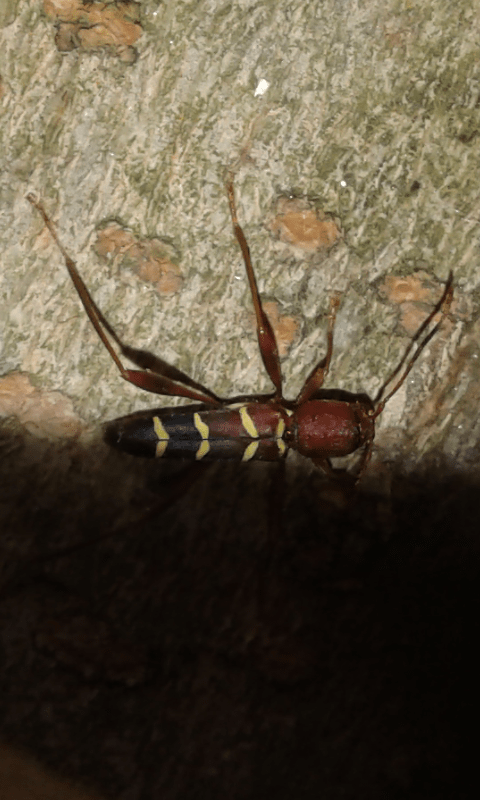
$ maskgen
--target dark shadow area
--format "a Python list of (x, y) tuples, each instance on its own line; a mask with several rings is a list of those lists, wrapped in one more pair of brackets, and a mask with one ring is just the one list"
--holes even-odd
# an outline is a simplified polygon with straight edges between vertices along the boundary
[(223, 464), (185, 474), (175, 465), (146, 462), (111, 452), (101, 443), (84, 450), (77, 445), (54, 446), (25, 436), (12, 424), (3, 428), (1, 495), (1, 618), (0, 736), (7, 742), (24, 747), (62, 774), (115, 799), (272, 798), (414, 799), (471, 797), (467, 780), (476, 718), (479, 486), (432, 469), (406, 477), (398, 466), (391, 498), (361, 493), (348, 508), (337, 509), (319, 491), (321, 478), (292, 467), (277, 530), (268, 522), (272, 466)]

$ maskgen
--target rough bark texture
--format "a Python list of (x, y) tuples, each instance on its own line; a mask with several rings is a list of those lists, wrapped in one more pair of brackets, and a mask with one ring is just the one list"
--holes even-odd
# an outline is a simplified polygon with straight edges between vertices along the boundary
[[(0, 735), (67, 777), (109, 797), (122, 798), (393, 798), (462, 797), (464, 768), (459, 759), (471, 687), (469, 627), (477, 617), (473, 582), (478, 573), (479, 395), (478, 258), (480, 129), (479, 3), (343, 1), (98, 3), (7, 1), (0, 8), (0, 220), (1, 469), (0, 483), (1, 635)], [(267, 465), (222, 466), (184, 472), (110, 453), (101, 441), (97, 422), (162, 402), (122, 383), (80, 306), (60, 257), (25, 195), (40, 195), (100, 307), (129, 344), (148, 347), (223, 396), (270, 390), (257, 349), (245, 276), (230, 222), (223, 179), (234, 167), (240, 219), (249, 242), (263, 298), (276, 300), (294, 335), (283, 363), (288, 395), (293, 397), (323, 350), (330, 293), (343, 291), (328, 386), (375, 394), (453, 269), (456, 294), (448, 321), (381, 418), (374, 458), (358, 499), (345, 508), (306, 465), (291, 463), (282, 497)], [(278, 197), (293, 194), (340, 224), (343, 236), (330, 250), (293, 245), (275, 238)], [(167, 260), (176, 279), (162, 284)], [(104, 230), (116, 231), (110, 251)]]

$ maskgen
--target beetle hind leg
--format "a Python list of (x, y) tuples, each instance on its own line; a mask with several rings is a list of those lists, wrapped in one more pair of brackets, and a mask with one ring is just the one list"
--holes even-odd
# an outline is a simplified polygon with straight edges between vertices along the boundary
[[(90, 293), (79, 272), (75, 262), (66, 251), (56, 231), (55, 227), (41, 202), (32, 194), (28, 194), (27, 199), (39, 212), (57, 247), (63, 256), (69, 274), (81, 302), (95, 330), (123, 378), (130, 383), (153, 393), (184, 397), (211, 405), (221, 405), (221, 400), (212, 392), (181, 371), (149, 352), (125, 345), (97, 305)], [(113, 344), (119, 349), (120, 353), (142, 369), (132, 370), (125, 368)]]

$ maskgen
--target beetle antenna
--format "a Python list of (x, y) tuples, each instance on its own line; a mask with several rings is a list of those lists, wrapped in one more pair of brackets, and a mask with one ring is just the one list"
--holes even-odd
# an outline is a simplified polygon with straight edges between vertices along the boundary
[[(449, 311), (453, 296), (453, 273), (450, 271), (444, 290), (440, 299), (411, 340), (401, 361), (382, 386), (376, 398), (374, 411), (371, 416), (375, 420), (382, 412), (386, 404), (399, 389), (404, 382), (421, 353), (438, 331)], [(403, 373), (390, 391), (382, 398), (386, 388), (403, 369)], [(429, 332), (425, 334), (434, 319), (439, 312), (441, 312), (441, 318)], [(415, 345), (417, 345), (415, 351), (410, 355)]]

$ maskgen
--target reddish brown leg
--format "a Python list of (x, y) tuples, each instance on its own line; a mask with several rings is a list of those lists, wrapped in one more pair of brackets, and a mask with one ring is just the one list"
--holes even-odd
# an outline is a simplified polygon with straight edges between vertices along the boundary
[(240, 245), (246, 269), (256, 316), (257, 336), (262, 359), (268, 374), (276, 389), (275, 400), (282, 400), (282, 378), (277, 345), (274, 333), (270, 323), (263, 309), (259, 294), (256, 280), (251, 261), (250, 252), (244, 233), (238, 222), (234, 195), (233, 176), (230, 176), (226, 184), (234, 233)]
[(327, 476), (329, 485), (337, 485), (343, 490), (348, 493), (355, 487), (359, 480), (358, 476), (353, 476), (348, 470), (341, 468), (339, 469), (332, 466), (330, 459), (326, 458), (311, 458), (311, 460), (317, 468), (321, 469)]
[[(221, 400), (206, 388), (178, 369), (168, 364), (154, 354), (125, 345), (104, 316), (91, 296), (73, 261), (64, 248), (43, 205), (30, 193), (26, 198), (40, 213), (52, 237), (63, 256), (69, 273), (78, 295), (95, 330), (125, 380), (148, 391), (159, 394), (184, 397), (213, 405), (221, 404)], [(140, 371), (125, 368), (108, 337), (107, 333), (125, 357), (141, 368)]]
[(330, 311), (328, 317), (327, 342), (327, 352), (325, 356), (313, 370), (308, 377), (296, 400), (296, 405), (299, 406), (308, 400), (321, 388), (329, 370), (333, 351), (333, 337), (337, 311), (340, 303), (341, 297), (340, 293), (335, 293), (330, 299)]
[(365, 445), (359, 462), (357, 466), (357, 471), (354, 484), (355, 486), (359, 483), (363, 476), (366, 470), (371, 458), (373, 449), (373, 443), (374, 441), (373, 436)]

